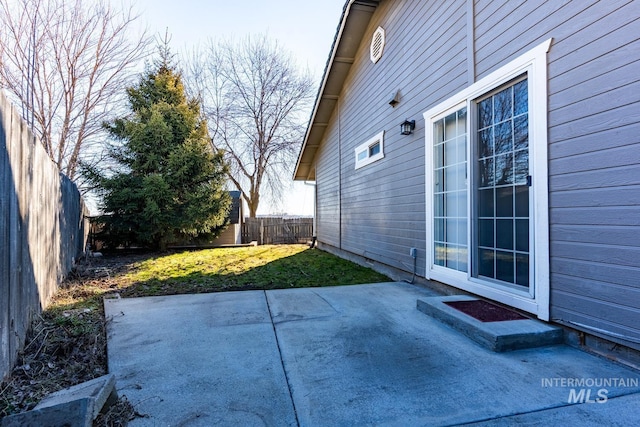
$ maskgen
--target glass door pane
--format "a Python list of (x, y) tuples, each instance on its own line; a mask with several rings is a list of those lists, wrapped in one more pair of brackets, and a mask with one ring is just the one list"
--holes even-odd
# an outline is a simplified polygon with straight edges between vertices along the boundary
[(496, 280), (529, 288), (529, 187), (530, 183), (529, 172), (528, 97), (526, 78), (480, 101), (477, 105), (477, 145), (474, 151), (476, 176), (475, 200), (476, 200), (474, 228), (473, 275)]
[(435, 122), (433, 130), (434, 134), (434, 184), (433, 191), (434, 239), (433, 254), (434, 264), (464, 272), (468, 270), (467, 264), (468, 253), (467, 230), (468, 221), (467, 208), (467, 140), (466, 127), (467, 109), (463, 108)]

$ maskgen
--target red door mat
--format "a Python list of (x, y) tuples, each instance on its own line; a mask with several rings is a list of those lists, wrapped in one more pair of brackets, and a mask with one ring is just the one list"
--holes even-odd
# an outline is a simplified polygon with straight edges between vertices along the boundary
[(443, 302), (446, 304), (482, 322), (510, 321), (511, 320), (526, 320), (527, 318), (514, 311), (491, 303), (483, 300), (468, 300), (464, 301), (449, 301)]

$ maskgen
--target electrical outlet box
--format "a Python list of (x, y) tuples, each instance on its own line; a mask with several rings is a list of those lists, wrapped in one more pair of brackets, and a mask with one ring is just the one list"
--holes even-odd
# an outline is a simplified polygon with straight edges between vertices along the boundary
[(410, 248), (410, 255), (412, 258), (416, 258), (417, 256), (417, 248)]

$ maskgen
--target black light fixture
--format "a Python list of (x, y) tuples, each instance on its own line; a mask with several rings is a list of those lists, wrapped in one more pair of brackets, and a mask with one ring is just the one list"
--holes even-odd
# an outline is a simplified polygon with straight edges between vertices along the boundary
[(410, 135), (415, 128), (415, 120), (406, 120), (400, 125), (401, 129), (401, 135)]

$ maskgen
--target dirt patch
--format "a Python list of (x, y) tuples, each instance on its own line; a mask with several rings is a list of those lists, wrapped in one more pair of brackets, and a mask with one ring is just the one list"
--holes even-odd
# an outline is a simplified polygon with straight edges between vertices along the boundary
[[(139, 261), (152, 256), (142, 254), (84, 260), (70, 275), (51, 303), (50, 308), (35, 318), (26, 339), (26, 344), (11, 375), (0, 386), (0, 417), (32, 409), (42, 398), (51, 393), (107, 374), (106, 328), (101, 297), (117, 287), (114, 278), (132, 268)], [(126, 425), (127, 421), (136, 416), (133, 406), (127, 401), (125, 396), (121, 396), (120, 401), (112, 407), (111, 411), (98, 419), (95, 425), (108, 426)]]

